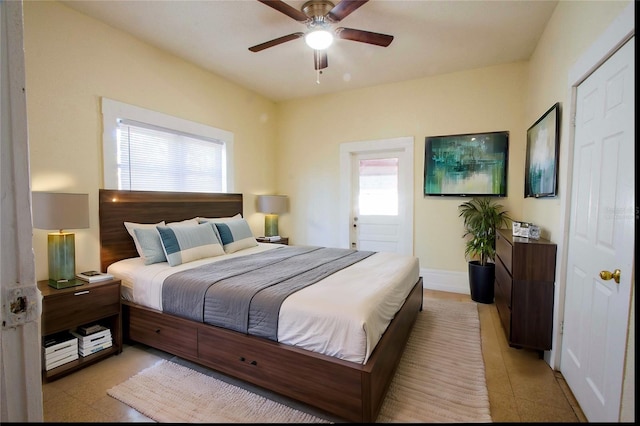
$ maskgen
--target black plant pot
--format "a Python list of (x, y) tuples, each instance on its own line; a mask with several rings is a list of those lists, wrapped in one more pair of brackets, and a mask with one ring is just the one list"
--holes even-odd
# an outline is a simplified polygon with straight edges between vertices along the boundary
[(486, 304), (492, 304), (494, 299), (495, 264), (489, 263), (485, 266), (480, 265), (479, 261), (471, 261), (468, 263), (469, 267), (469, 278), (471, 297), (473, 301)]

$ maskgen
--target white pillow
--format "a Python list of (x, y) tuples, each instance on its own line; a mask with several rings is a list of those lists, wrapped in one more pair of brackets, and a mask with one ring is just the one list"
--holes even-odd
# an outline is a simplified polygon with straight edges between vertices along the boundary
[(198, 217), (196, 218), (199, 224), (200, 223), (210, 222), (215, 223), (223, 223), (232, 220), (242, 219), (242, 215), (239, 213), (231, 217), (212, 218)]
[(199, 225), (198, 218), (191, 218), (193, 219), (189, 219), (177, 222), (170, 222), (165, 225), (171, 227), (175, 226), (192, 225)]
[(192, 261), (204, 258), (217, 256), (226, 254), (213, 229), (215, 225), (207, 223), (190, 226), (158, 226), (157, 228), (162, 244), (166, 258), (170, 266), (175, 266)]

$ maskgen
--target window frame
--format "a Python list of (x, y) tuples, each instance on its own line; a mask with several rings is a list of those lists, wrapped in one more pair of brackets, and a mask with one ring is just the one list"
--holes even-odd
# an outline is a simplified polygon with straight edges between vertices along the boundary
[(232, 166), (234, 157), (233, 152), (234, 133), (155, 111), (117, 101), (103, 97), (102, 101), (103, 131), (103, 169), (104, 189), (118, 189), (117, 138), (118, 120), (122, 119), (135, 121), (206, 138), (222, 141), (226, 160), (223, 166), (226, 179), (226, 190), (221, 192), (234, 193), (234, 183)]

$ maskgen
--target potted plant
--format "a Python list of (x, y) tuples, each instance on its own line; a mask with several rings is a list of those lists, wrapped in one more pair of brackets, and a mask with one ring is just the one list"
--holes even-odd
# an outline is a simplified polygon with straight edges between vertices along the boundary
[(459, 217), (463, 218), (465, 231), (463, 238), (470, 237), (466, 243), (465, 256), (469, 261), (469, 280), (472, 300), (482, 303), (493, 303), (494, 295), (495, 266), (493, 262), (495, 258), (495, 237), (497, 228), (508, 226), (511, 219), (501, 205), (487, 197), (474, 198), (459, 206)]

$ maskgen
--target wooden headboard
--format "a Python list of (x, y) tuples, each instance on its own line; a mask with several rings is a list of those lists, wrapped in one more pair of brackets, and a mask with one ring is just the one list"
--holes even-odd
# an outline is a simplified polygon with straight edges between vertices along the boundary
[(196, 217), (230, 217), (243, 212), (243, 199), (242, 194), (219, 193), (197, 193), (111, 190), (99, 189), (100, 256), (101, 269), (104, 273), (109, 265), (120, 260), (138, 256), (133, 240), (124, 226), (124, 222), (146, 223), (169, 222), (179, 221)]

